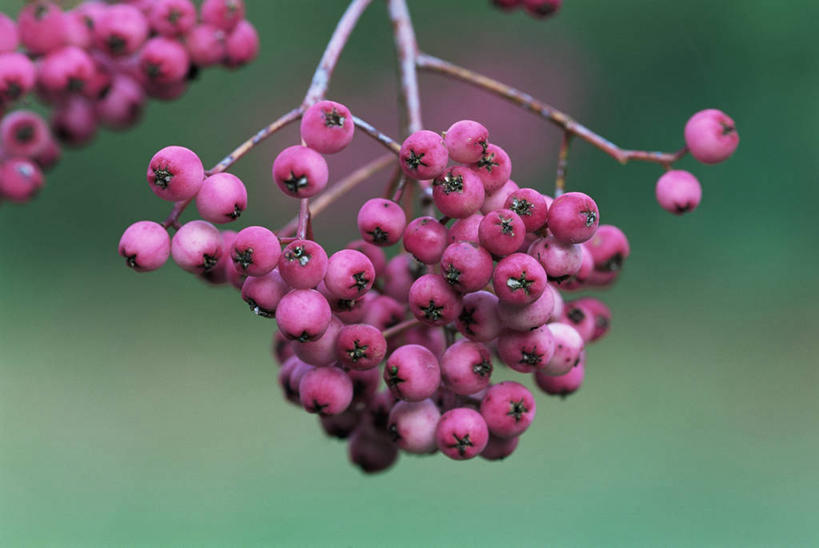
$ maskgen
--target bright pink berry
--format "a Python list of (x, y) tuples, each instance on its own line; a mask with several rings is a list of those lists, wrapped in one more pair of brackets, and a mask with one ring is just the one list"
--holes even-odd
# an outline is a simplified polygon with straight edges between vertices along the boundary
[(51, 123), (54, 133), (62, 143), (74, 146), (78, 146), (86, 144), (92, 140), (96, 134), (98, 127), (93, 101), (81, 96), (72, 96), (56, 108), (53, 113)]
[(46, 92), (59, 94), (87, 92), (91, 82), (95, 75), (97, 69), (92, 59), (85, 50), (74, 46), (66, 46), (51, 52), (44, 56), (39, 65), (38, 74), (38, 81)]
[(554, 353), (546, 366), (541, 368), (546, 374), (558, 376), (568, 372), (579, 363), (581, 353), (584, 347), (584, 343), (582, 337), (572, 326), (561, 323), (552, 323), (544, 327), (550, 331), (554, 339), (555, 347)]
[(535, 190), (530, 188), (521, 188), (514, 191), (508, 195), (502, 207), (512, 210), (520, 216), (526, 228), (527, 232), (533, 232), (543, 227), (546, 222), (548, 214), (548, 207), (547, 202), (543, 195)]
[(550, 231), (558, 241), (569, 244), (575, 244), (587, 241), (594, 235), (599, 223), (599, 211), (595, 202), (588, 195), (578, 192), (568, 192), (556, 198), (549, 208), (547, 223)]
[(102, 98), (95, 103), (95, 112), (101, 124), (113, 129), (123, 129), (134, 125), (141, 117), (146, 100), (145, 93), (143, 89), (136, 80), (124, 74), (114, 76), (110, 86)]
[(43, 0), (38, 0), (27, 3), (18, 16), (17, 30), (20, 42), (31, 53), (36, 55), (48, 53), (64, 45), (65, 41), (65, 17), (60, 7), (54, 2)]
[(249, 276), (245, 279), (241, 289), (241, 294), (242, 298), (249, 306), (252, 312), (260, 316), (267, 318), (273, 318), (277, 307), (282, 297), (290, 291), (290, 288), (284, 281), (277, 270), (273, 270), (267, 274), (260, 276)]
[(360, 468), (364, 473), (371, 474), (381, 472), (392, 466), (398, 457), (398, 448), (392, 443), (387, 435), (367, 425), (358, 427), (349, 438), (348, 447), (348, 456), (351, 462)]
[(406, 224), (406, 216), (400, 205), (393, 201), (381, 198), (372, 198), (363, 204), (358, 213), (357, 220), (359, 232), (364, 240), (378, 246), (388, 246), (397, 243), (403, 234)]
[(175, 262), (186, 271), (194, 273), (208, 272), (215, 268), (223, 253), (222, 236), (218, 229), (206, 221), (194, 220), (183, 225), (174, 235), (171, 242), (171, 253)]
[(490, 282), (494, 265), (491, 255), (481, 247), (469, 242), (452, 243), (445, 249), (441, 259), (441, 274), (448, 284), (459, 293), (468, 293), (482, 289)]
[(410, 135), (403, 143), (399, 155), (402, 170), (409, 177), (419, 180), (433, 179), (442, 174), (448, 163), (448, 152), (443, 140), (439, 134), (428, 130), (420, 130)]
[(51, 138), (48, 126), (39, 114), (26, 110), (18, 110), (5, 115), (0, 122), (0, 147), (9, 157), (34, 157), (46, 148)]
[(536, 404), (533, 396), (527, 388), (517, 382), (505, 381), (494, 385), (489, 388), (481, 403), (480, 411), (491, 433), (496, 436), (504, 438), (519, 436), (526, 430), (534, 419), (536, 412)]
[(239, 178), (229, 173), (217, 173), (208, 177), (203, 181), (202, 186), (196, 196), (196, 207), (201, 217), (205, 220), (218, 224), (230, 222), (236, 220), (247, 207), (247, 192), (245, 186)]
[(445, 386), (456, 394), (463, 395), (475, 394), (489, 386), (490, 378), (493, 368), (491, 355), (489, 349), (481, 343), (461, 340), (456, 342), (445, 351), (440, 362), (442, 379)]
[(547, 278), (544, 269), (532, 256), (522, 253), (514, 253), (498, 261), (493, 276), (493, 286), (495, 293), (501, 302), (518, 305), (523, 305), (532, 303), (542, 295), (547, 285)]
[(204, 170), (201, 160), (193, 151), (181, 146), (170, 146), (162, 149), (154, 155), (149, 164), (147, 172), (147, 179), (150, 186), (156, 195), (165, 200), (174, 201), (186, 200), (194, 196), (200, 189), (203, 183), (204, 175)]
[(534, 241), (528, 249), (528, 253), (537, 260), (544, 269), (550, 281), (561, 283), (577, 273), (583, 264), (583, 253), (582, 244), (565, 244), (557, 240), (550, 234), (549, 236)]
[(488, 145), (489, 131), (481, 124), (471, 120), (461, 120), (456, 122), (445, 132), (444, 141), (449, 153), (449, 156), (453, 161), (466, 164), (476, 163), (480, 160)]
[(541, 390), (550, 395), (565, 397), (579, 390), (582, 385), (585, 374), (585, 368), (582, 362), (565, 374), (558, 376), (547, 375), (544, 371), (536, 371), (534, 376), (536, 384)]
[(337, 344), (338, 336), (343, 324), (337, 317), (333, 316), (325, 332), (318, 339), (311, 341), (293, 341), (292, 344), (295, 354), (302, 360), (317, 367), (326, 367), (334, 364), (338, 361)]
[(348, 146), (353, 139), (355, 127), (352, 116), (348, 108), (342, 104), (333, 101), (325, 100), (316, 103), (306, 110), (301, 121), (301, 137), (307, 146), (323, 154), (331, 154), (339, 152)]
[(438, 360), (430, 350), (417, 344), (408, 344), (398, 348), (389, 356), (384, 369), (383, 378), (394, 397), (406, 401), (417, 402), (431, 397), (439, 386), (441, 377)]
[(150, 31), (147, 19), (139, 9), (130, 4), (115, 4), (108, 7), (96, 20), (94, 24), (94, 33), (97, 46), (102, 50), (112, 56), (121, 56), (133, 54), (146, 40)]
[(439, 262), (447, 245), (447, 228), (433, 217), (426, 216), (414, 218), (407, 226), (403, 236), (403, 245), (406, 251), (412, 254), (416, 260), (426, 264), (433, 264)]
[(206, 23), (227, 31), (233, 30), (245, 18), (245, 6), (243, 0), (205, 0), (201, 7), (201, 12), (202, 20)]
[(321, 192), (325, 187), (329, 177), (327, 164), (324, 158), (317, 152), (305, 146), (296, 145), (284, 149), (274, 160), (272, 171), (274, 180), (283, 192), (289, 196), (299, 198), (309, 198)]
[(658, 203), (667, 211), (679, 215), (692, 211), (699, 205), (702, 194), (701, 184), (690, 172), (681, 170), (672, 170), (665, 173), (657, 182), (655, 192)]
[(497, 257), (504, 257), (517, 251), (524, 241), (526, 232), (524, 223), (516, 213), (506, 208), (489, 212), (481, 221), (479, 227), (479, 237), (481, 246)]
[(456, 322), (457, 329), (463, 336), (471, 340), (481, 342), (488, 342), (494, 340), (501, 333), (502, 325), (498, 315), (498, 298), (487, 291), (477, 291), (464, 296), (462, 300), (462, 309)]
[(628, 257), (630, 253), (630, 249), (628, 241), (626, 237), (620, 229), (612, 225), (601, 225), (596, 232), (593, 238), (585, 244), (593, 259), (594, 263), (594, 270), (597, 272), (614, 276), (621, 270), (624, 262)]
[(714, 109), (708, 109), (695, 113), (686, 124), (684, 132), (686, 144), (692, 155), (701, 162), (711, 164), (722, 162), (731, 156), (739, 145), (739, 137), (733, 120), (720, 110)]
[(336, 342), (336, 348), (339, 360), (343, 364), (351, 369), (360, 370), (372, 369), (378, 366), (387, 354), (387, 343), (381, 331), (372, 325), (364, 324), (354, 324), (342, 327)]
[(489, 435), (487, 424), (482, 415), (473, 409), (460, 407), (450, 410), (443, 414), (438, 424), (436, 432), (436, 439), (439, 450), (445, 455), (455, 460), (464, 460), (473, 458), (482, 452), (488, 443)]
[(352, 380), (341, 370), (334, 367), (320, 367), (307, 372), (302, 378), (299, 384), (299, 395), (301, 403), (308, 412), (324, 415), (335, 415), (345, 411), (352, 401), (353, 393)]
[(229, 67), (235, 68), (248, 63), (257, 57), (259, 51), (260, 45), (258, 34), (254, 26), (248, 20), (242, 20), (228, 36), (226, 42), (226, 55), (225, 64)]
[(329, 326), (332, 316), (330, 305), (322, 294), (312, 289), (295, 289), (288, 293), (280, 300), (276, 310), (275, 317), (280, 330), (288, 339), (294, 339), (303, 342), (317, 339), (322, 336)]
[(138, 272), (146, 272), (156, 270), (166, 262), (170, 253), (171, 240), (166, 229), (156, 222), (148, 221), (139, 221), (129, 226), (124, 232), (119, 242), (119, 254), (126, 259), (126, 265)]
[(519, 190), (519, 186), (514, 181), (510, 179), (506, 183), (493, 193), (486, 195), (484, 202), (481, 208), (481, 213), (486, 214), (497, 209), (509, 209), (506, 205), (507, 198), (515, 191)]
[(429, 325), (443, 326), (455, 320), (461, 311), (461, 303), (458, 295), (440, 275), (434, 274), (426, 274), (417, 279), (411, 287), (409, 293), (409, 303), (410, 309), (414, 316), (422, 322)]
[(523, 332), (538, 328), (552, 319), (555, 307), (554, 298), (555, 291), (547, 288), (534, 302), (524, 305), (511, 304), (507, 302), (499, 302), (497, 309), (497, 313), (503, 326), (509, 329)]
[(488, 443), (485, 449), (480, 454), (481, 457), (489, 461), (503, 460), (512, 454), (518, 446), (519, 437), (501, 438), (496, 436), (490, 435)]
[(240, 231), (234, 240), (231, 252), (231, 258), (235, 268), (238, 272), (252, 276), (263, 276), (277, 266), (281, 253), (281, 245), (276, 235), (268, 229), (260, 226), (251, 226)]
[(562, 4), (562, 0), (522, 0), (524, 9), (531, 15), (541, 18), (549, 17), (555, 15), (559, 10)]
[(372, 263), (363, 253), (354, 250), (346, 249), (337, 252), (329, 257), (324, 282), (329, 292), (338, 298), (351, 300), (358, 299), (371, 288), (375, 280), (375, 272)]
[(490, 144), (477, 162), (471, 166), (479, 176), (484, 186), (487, 196), (500, 189), (510, 178), (512, 166), (511, 161), (508, 155), (503, 149), (496, 145)]
[(0, 13), (0, 54), (16, 50), (19, 40), (16, 24), (14, 20), (2, 13)]
[(34, 65), (27, 56), (17, 52), (10, 52), (8, 53), (0, 53), (0, 110), (6, 105), (23, 97), (34, 88), (36, 78), (36, 70)]
[(426, 399), (419, 402), (398, 401), (389, 413), (387, 429), (394, 443), (405, 452), (416, 454), (428, 454), (433, 452), (437, 449), (436, 438), (436, 430), (441, 414), (438, 408), (432, 400)]
[(285, 281), (293, 288), (302, 289), (314, 288), (325, 278), (328, 262), (328, 258), (325, 251), (319, 244), (311, 240), (296, 240), (286, 246), (279, 259), (278, 269)]
[(442, 214), (448, 217), (460, 219), (468, 217), (478, 212), (484, 201), (484, 189), (480, 179), (473, 171), (466, 167), (458, 166), (448, 169), (433, 181), (433, 199), (436, 206)]
[(149, 39), (139, 53), (141, 70), (151, 83), (163, 85), (170, 84), (182, 81), (186, 77), (189, 67), (189, 57), (184, 47), (176, 40), (160, 36)]
[(184, 34), (196, 24), (197, 18), (196, 8), (191, 0), (156, 0), (152, 3), (148, 17), (150, 24), (153, 30), (164, 36), (173, 37)]
[(555, 354), (555, 338), (547, 326), (542, 326), (526, 332), (506, 330), (499, 336), (497, 343), (499, 356), (506, 365), (518, 372), (527, 373), (546, 366)]
[(193, 28), (185, 37), (185, 44), (192, 63), (199, 67), (208, 67), (222, 62), (226, 57), (225, 31), (214, 26), (205, 24), (201, 24)]
[(0, 199), (18, 203), (24, 203), (35, 197), (44, 184), (44, 177), (38, 166), (28, 159), (20, 158), (13, 158), (0, 162)]

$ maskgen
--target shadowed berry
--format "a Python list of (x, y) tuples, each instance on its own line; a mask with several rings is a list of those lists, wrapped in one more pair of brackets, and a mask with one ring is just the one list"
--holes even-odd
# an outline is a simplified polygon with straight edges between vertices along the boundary
[(521, 384), (511, 381), (504, 381), (489, 388), (481, 403), (480, 413), (485, 420), (490, 432), (496, 436), (504, 438), (519, 436), (526, 430), (534, 419), (536, 412), (536, 406), (534, 398), (529, 390)]
[(433, 452), (437, 449), (436, 438), (436, 430), (441, 414), (438, 408), (432, 400), (427, 399), (417, 402), (400, 401), (395, 404), (389, 414), (387, 430), (393, 442), (400, 448), (408, 453), (421, 454), (428, 454)]
[(441, 378), (438, 360), (430, 350), (417, 344), (407, 344), (396, 349), (388, 358), (384, 368), (383, 377), (386, 384), (393, 396), (404, 401), (421, 401), (432, 396), (438, 388)]
[(324, 296), (316, 290), (308, 289), (296, 289), (285, 295), (279, 302), (275, 316), (280, 331), (289, 339), (304, 342), (318, 339), (328, 329), (332, 316), (330, 306)]
[(342, 327), (336, 341), (336, 349), (339, 361), (347, 367), (357, 370), (364, 370), (377, 367), (386, 356), (387, 348), (387, 342), (379, 329), (370, 324), (354, 324)]
[(489, 349), (481, 343), (461, 340), (455, 343), (444, 352), (440, 362), (442, 379), (445, 386), (455, 393), (461, 395), (469, 395), (480, 391), (488, 386), (493, 368), (491, 355)]
[(508, 330), (503, 332), (498, 339), (497, 343), (498, 355), (505, 364), (516, 371), (523, 373), (530, 373), (537, 369), (545, 367), (553, 356), (555, 351), (555, 339), (547, 325), (529, 331), (521, 332)]
[(413, 219), (406, 227), (403, 237), (403, 247), (419, 261), (426, 264), (433, 264), (439, 262), (447, 244), (447, 228), (433, 217), (426, 216)]
[(502, 330), (502, 325), (498, 315), (498, 298), (488, 291), (478, 291), (464, 296), (462, 300), (462, 309), (456, 321), (456, 327), (463, 336), (471, 340), (481, 342), (489, 342), (496, 338)]
[(336, 415), (346, 410), (352, 401), (353, 393), (352, 382), (343, 370), (333, 367), (320, 367), (308, 371), (302, 378), (299, 384), (299, 398), (304, 408), (310, 413), (317, 413), (321, 415)]
[(267, 318), (273, 318), (278, 304), (282, 297), (290, 291), (290, 288), (284, 281), (276, 269), (262, 276), (248, 276), (245, 280), (242, 286), (241, 293), (242, 299), (249, 305), (252, 312), (260, 316)]
[(482, 452), (488, 443), (489, 435), (487, 424), (482, 415), (473, 409), (460, 407), (450, 410), (443, 414), (436, 429), (436, 440), (439, 450), (447, 456), (455, 460), (464, 460), (473, 458)]
[(537, 371), (534, 375), (535, 381), (538, 387), (547, 394), (565, 397), (577, 391), (582, 385), (585, 374), (585, 365), (581, 362), (567, 373), (560, 376), (552, 376), (547, 374), (543, 371)]
[(452, 322), (457, 318), (461, 310), (461, 304), (458, 295), (440, 275), (434, 274), (426, 274), (414, 282), (409, 291), (409, 303), (410, 309), (414, 316), (422, 322), (431, 325), (441, 326)]

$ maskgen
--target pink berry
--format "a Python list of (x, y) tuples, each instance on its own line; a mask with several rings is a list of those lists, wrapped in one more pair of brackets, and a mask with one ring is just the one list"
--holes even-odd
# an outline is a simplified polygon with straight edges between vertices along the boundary
[(343, 324), (337, 317), (333, 316), (325, 332), (318, 339), (311, 341), (293, 341), (292, 344), (295, 354), (303, 361), (317, 367), (326, 367), (334, 364), (338, 361), (337, 344), (338, 336)]
[(336, 348), (339, 360), (343, 364), (351, 369), (360, 370), (372, 369), (378, 366), (387, 354), (387, 343), (381, 331), (372, 325), (364, 324), (354, 324), (342, 327), (336, 341)]
[(417, 261), (408, 253), (397, 254), (387, 264), (384, 275), (384, 283), (383, 290), (385, 294), (399, 301), (406, 302), (408, 297), (410, 287), (414, 282), (417, 279), (427, 271), (427, 266)]
[(154, 155), (149, 164), (147, 172), (147, 179), (151, 188), (157, 196), (165, 200), (172, 201), (187, 200), (197, 194), (203, 184), (204, 170), (201, 160), (193, 151), (181, 146), (170, 146), (162, 149)]
[(278, 304), (283, 296), (289, 292), (290, 288), (284, 281), (277, 270), (273, 270), (267, 274), (260, 276), (249, 276), (245, 279), (241, 289), (241, 294), (242, 298), (249, 306), (251, 311), (260, 316), (267, 318), (273, 318)]
[(482, 452), (488, 443), (489, 431), (485, 420), (480, 413), (472, 409), (463, 407), (450, 410), (443, 414), (438, 424), (436, 432), (436, 439), (439, 450), (445, 455), (455, 460), (464, 460), (473, 458)]
[(362, 317), (363, 322), (371, 325), (380, 330), (385, 329), (400, 322), (404, 318), (406, 310), (404, 305), (392, 298), (384, 295), (382, 295), (368, 300), (364, 305), (364, 313)]
[(463, 166), (458, 166), (448, 169), (433, 181), (433, 199), (436, 206), (445, 216), (455, 218), (465, 218), (479, 211), (484, 201), (484, 188), (479, 177), (475, 175), (473, 171)]
[(515, 182), (510, 179), (506, 183), (493, 193), (486, 195), (484, 202), (481, 208), (481, 213), (486, 214), (497, 209), (510, 209), (506, 204), (507, 198), (515, 191), (519, 190), (519, 186)]
[(481, 343), (461, 340), (456, 342), (445, 351), (440, 362), (442, 379), (445, 386), (456, 394), (465, 395), (475, 394), (489, 386), (490, 378), (493, 368), (491, 355), (489, 349)]
[(92, 59), (83, 49), (73, 46), (68, 46), (49, 52), (40, 62), (38, 73), (39, 84), (49, 93), (61, 94), (86, 92), (90, 86), (90, 82), (95, 76), (96, 68)]
[(585, 374), (585, 368), (583, 363), (581, 363), (574, 367), (567, 373), (563, 375), (557, 376), (548, 375), (543, 371), (537, 371), (534, 375), (535, 381), (538, 387), (547, 394), (565, 397), (579, 390), (582, 385)]
[(129, 4), (116, 4), (110, 6), (99, 15), (94, 24), (94, 33), (97, 46), (102, 50), (112, 56), (121, 56), (133, 54), (146, 40), (150, 31), (147, 19), (139, 9)]
[(571, 326), (561, 323), (550, 323), (545, 328), (549, 330), (554, 338), (555, 350), (551, 358), (545, 366), (541, 368), (546, 374), (558, 376), (568, 372), (579, 363), (580, 357), (584, 347), (584, 343), (580, 334)]
[(612, 225), (601, 225), (592, 239), (588, 241), (585, 245), (591, 255), (594, 262), (594, 270), (598, 273), (615, 275), (620, 271), (624, 262), (628, 257), (630, 253), (630, 249), (628, 241), (626, 237), (621, 230)]
[(59, 138), (61, 142), (73, 146), (79, 146), (89, 143), (94, 137), (98, 128), (94, 105), (89, 99), (81, 96), (72, 96), (53, 111), (51, 123), (54, 134)]
[(439, 134), (428, 130), (420, 130), (409, 136), (403, 143), (399, 155), (402, 170), (409, 177), (419, 180), (433, 179), (442, 174), (448, 163), (448, 152), (443, 140)]
[(307, 146), (323, 154), (333, 154), (339, 152), (348, 146), (353, 139), (355, 127), (351, 114), (348, 108), (342, 104), (333, 101), (325, 100), (316, 103), (306, 110), (301, 121), (301, 137)]
[(324, 415), (336, 415), (346, 410), (352, 401), (353, 393), (352, 380), (341, 370), (334, 367), (320, 367), (307, 372), (302, 378), (299, 384), (299, 396), (303, 406), (309, 412)]
[(96, 102), (95, 111), (100, 123), (112, 129), (123, 129), (134, 125), (141, 117), (146, 100), (145, 92), (135, 79), (123, 74), (119, 74), (114, 77), (109, 88), (103, 97)]
[(476, 213), (466, 218), (457, 220), (448, 228), (448, 243), (452, 244), (461, 241), (474, 243), (476, 246), (479, 242), (479, 226), (484, 216)]
[(310, 289), (295, 289), (288, 293), (279, 301), (276, 311), (275, 317), (280, 330), (288, 339), (293, 339), (303, 342), (317, 339), (323, 335), (329, 326), (332, 316), (330, 306), (324, 296), (316, 290)]
[(362, 240), (354, 240), (347, 245), (346, 248), (358, 251), (366, 255), (373, 265), (376, 275), (380, 277), (385, 274), (387, 263), (387, 258), (383, 249), (378, 246)]
[(345, 249), (337, 252), (329, 257), (324, 282), (329, 292), (338, 298), (351, 300), (358, 299), (371, 288), (375, 280), (375, 272), (372, 263), (363, 253), (353, 250)]
[(581, 302), (571, 301), (566, 303), (563, 317), (559, 319), (560, 322), (570, 325), (578, 332), (585, 343), (591, 340), (595, 331), (595, 318), (591, 311)]
[(457, 329), (463, 336), (471, 340), (481, 342), (488, 342), (494, 340), (501, 333), (502, 325), (498, 315), (498, 297), (486, 291), (477, 291), (464, 296), (462, 300), (462, 309), (456, 322)]
[(201, 7), (201, 12), (202, 20), (206, 23), (227, 31), (233, 30), (245, 18), (245, 6), (243, 0), (205, 0)]
[(126, 259), (126, 265), (138, 272), (146, 272), (155, 270), (161, 267), (168, 259), (170, 252), (171, 241), (166, 229), (156, 222), (148, 221), (139, 221), (129, 226), (123, 234), (119, 242), (119, 254)]
[(536, 412), (536, 404), (533, 396), (527, 388), (517, 382), (509, 381), (504, 381), (489, 388), (481, 403), (480, 413), (486, 422), (489, 430), (493, 435), (504, 438), (519, 436), (526, 430), (534, 419)]
[(488, 145), (489, 131), (481, 124), (471, 120), (461, 120), (456, 122), (445, 132), (444, 141), (449, 153), (450, 158), (456, 162), (467, 164), (475, 163), (480, 160)]
[(245, 186), (239, 178), (229, 173), (217, 173), (206, 178), (196, 196), (196, 207), (201, 217), (205, 220), (218, 224), (230, 222), (236, 220), (247, 207), (247, 192)]
[(389, 413), (387, 429), (394, 443), (405, 452), (416, 454), (428, 454), (433, 452), (437, 449), (436, 438), (436, 430), (441, 414), (438, 408), (432, 400), (426, 399), (419, 402), (398, 401)]
[(226, 42), (226, 55), (225, 64), (229, 67), (235, 68), (248, 63), (257, 57), (259, 51), (260, 45), (258, 34), (254, 26), (248, 20), (242, 20), (228, 36)]
[(34, 65), (28, 57), (18, 52), (10, 52), (8, 53), (0, 53), (0, 109), (6, 105), (23, 97), (34, 88), (36, 78), (36, 70)]
[(531, 188), (521, 188), (510, 193), (507, 197), (502, 207), (512, 210), (520, 216), (526, 228), (527, 232), (534, 232), (543, 227), (546, 222), (548, 213), (548, 207), (547, 202), (543, 195)]
[(599, 223), (599, 211), (595, 202), (588, 195), (578, 192), (570, 192), (557, 197), (549, 208), (547, 223), (550, 231), (558, 241), (569, 244), (575, 244), (587, 241), (594, 235)]
[(164, 36), (173, 37), (184, 34), (196, 24), (197, 18), (196, 8), (191, 0), (156, 0), (152, 3), (148, 17), (150, 24), (154, 31)]
[(555, 291), (547, 287), (545, 291), (534, 302), (524, 305), (511, 304), (507, 302), (498, 302), (497, 313), (503, 326), (509, 329), (524, 332), (537, 328), (547, 323), (553, 316), (555, 307), (554, 298)]
[(655, 190), (657, 200), (661, 207), (667, 211), (679, 215), (692, 211), (699, 205), (702, 194), (701, 186), (698, 180), (689, 172), (681, 170), (672, 170), (665, 173), (657, 182)]
[(498, 339), (498, 354), (502, 361), (508, 366), (518, 372), (529, 373), (546, 366), (555, 354), (555, 338), (547, 326), (542, 326), (526, 332), (510, 331), (504, 331)]
[(347, 439), (361, 422), (361, 412), (352, 405), (346, 411), (336, 415), (319, 416), (322, 429), (328, 436), (339, 439)]
[(274, 160), (272, 171), (274, 180), (283, 192), (289, 196), (299, 198), (309, 198), (321, 192), (325, 187), (329, 178), (327, 163), (319, 153), (305, 146), (296, 145), (284, 149)]
[(187, 75), (189, 67), (189, 57), (184, 47), (176, 40), (160, 36), (148, 40), (140, 52), (140, 67), (142, 72), (152, 84), (166, 85), (182, 81)]
[(480, 454), (481, 457), (489, 461), (503, 460), (512, 454), (518, 446), (519, 437), (501, 438), (496, 436), (490, 435), (488, 443), (485, 449)]
[(50, 138), (46, 147), (33, 157), (33, 159), (42, 170), (46, 171), (54, 167), (60, 159), (62, 152), (60, 146), (53, 138)]
[(4, 14), (0, 13), (0, 54), (15, 51), (18, 45), (19, 38), (15, 21)]
[(279, 259), (278, 268), (284, 280), (293, 288), (302, 289), (314, 288), (325, 278), (328, 262), (328, 258), (323, 248), (317, 243), (311, 240), (296, 240), (286, 246)]
[(180, 228), (173, 237), (171, 243), (171, 253), (175, 262), (186, 271), (194, 273), (208, 272), (214, 269), (218, 263), (223, 253), (221, 233), (211, 224), (205, 221), (195, 220), (187, 223)]
[(276, 235), (266, 228), (259, 226), (251, 226), (240, 231), (234, 241), (231, 252), (231, 258), (235, 268), (238, 272), (252, 276), (263, 276), (275, 268), (278, 263), (281, 253), (280, 243)]
[(544, 269), (550, 281), (561, 283), (577, 273), (583, 264), (583, 250), (580, 244), (565, 244), (556, 240), (553, 235), (533, 241), (528, 250), (529, 255), (535, 258)]
[(434, 354), (425, 347), (415, 344), (408, 344), (398, 348), (389, 356), (384, 369), (383, 378), (391, 392), (396, 398), (406, 401), (417, 402), (431, 397), (437, 389), (440, 383), (440, 369), (438, 361)]
[(523, 305), (532, 303), (542, 295), (547, 285), (547, 278), (543, 267), (532, 256), (522, 253), (513, 253), (499, 261), (493, 274), (493, 286), (495, 293), (501, 302), (518, 305)]
[(38, 0), (27, 3), (18, 16), (17, 30), (20, 42), (31, 53), (36, 55), (48, 53), (64, 45), (65, 41), (65, 17), (59, 6), (54, 2), (43, 0)]
[(479, 224), (479, 237), (481, 246), (497, 257), (504, 257), (517, 251), (524, 241), (526, 232), (524, 223), (516, 213), (507, 209), (500, 209), (488, 213)]
[(0, 148), (10, 157), (31, 157), (35, 156), (45, 149), (51, 138), (48, 126), (39, 114), (26, 110), (18, 110), (5, 115), (0, 122)]
[(733, 154), (739, 143), (739, 137), (733, 120), (720, 110), (714, 109), (708, 109), (695, 113), (686, 124), (684, 132), (686, 144), (692, 155), (701, 162), (711, 164), (722, 162)]
[(558, 12), (562, 4), (562, 0), (522, 0), (523, 6), (527, 13), (536, 17), (543, 18), (552, 16)]
[(447, 228), (433, 217), (426, 216), (413, 219), (406, 227), (403, 237), (403, 247), (419, 261), (426, 264), (433, 264), (439, 262), (447, 245)]
[(193, 64), (199, 67), (206, 67), (215, 65), (223, 61), (226, 57), (225, 31), (214, 26), (204, 24), (195, 26), (186, 36), (185, 43), (190, 59)]
[(488, 195), (493, 193), (500, 189), (510, 178), (512, 166), (510, 158), (504, 150), (496, 145), (490, 144), (477, 162), (473, 164), (473, 168), (480, 178)]
[(594, 321), (594, 329), (590, 341), (598, 340), (607, 334), (610, 328), (612, 314), (608, 306), (598, 299), (589, 297), (584, 297), (573, 302), (574, 306), (579, 307), (587, 314), (593, 315)]
[(388, 246), (397, 243), (400, 239), (406, 226), (406, 216), (401, 206), (395, 202), (381, 198), (372, 198), (363, 204), (358, 213), (357, 220), (359, 232), (364, 240), (378, 246)]
[(221, 231), (222, 241), (221, 254), (215, 266), (208, 270), (198, 274), (205, 281), (217, 285), (225, 283), (229, 283), (237, 289), (241, 291), (244, 282), (247, 276), (239, 273), (234, 269), (231, 258), (231, 249), (236, 236), (236, 232), (229, 230)]
[(457, 294), (441, 276), (436, 274), (426, 274), (414, 282), (410, 289), (409, 296), (409, 303), (410, 309), (414, 316), (422, 322), (430, 325), (443, 326), (455, 320), (461, 311), (461, 303)]
[(35, 197), (44, 184), (44, 178), (42, 172), (32, 161), (22, 158), (14, 158), (0, 162), (0, 199), (18, 203), (24, 203)]

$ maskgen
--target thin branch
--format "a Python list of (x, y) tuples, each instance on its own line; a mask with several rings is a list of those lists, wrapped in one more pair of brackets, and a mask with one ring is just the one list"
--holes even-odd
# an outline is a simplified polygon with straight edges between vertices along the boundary
[(555, 185), (554, 199), (564, 193), (568, 164), (568, 153), (571, 140), (572, 134), (568, 132), (564, 132), (562, 137), (557, 166), (557, 173)]
[(611, 156), (624, 165), (631, 160), (656, 163), (666, 166), (673, 164), (687, 153), (687, 149), (683, 148), (676, 152), (658, 152), (623, 149), (575, 121), (568, 115), (526, 93), (488, 77), (427, 54), (419, 53), (416, 60), (418, 68), (451, 76), (491, 92), (548, 120), (569, 133), (577, 136)]
[(353, 119), (356, 126), (396, 155), (400, 152), (401, 145), (393, 139), (375, 128), (367, 122), (353, 115)]
[(420, 321), (414, 317), (413, 319), (407, 320), (388, 328), (382, 332), (385, 339), (388, 339), (392, 337), (402, 333), (416, 326), (420, 325)]
[(416, 39), (408, 8), (405, 0), (388, 0), (389, 15), (393, 25), (395, 46), (398, 59), (398, 63), (400, 87), (400, 101), (403, 107), (403, 116), (402, 133), (404, 138), (410, 134), (422, 129), (420, 98), (416, 69), (418, 50)]
[(308, 225), (310, 218), (309, 198), (302, 198), (300, 201), (300, 206), (298, 216), (298, 220), (296, 238), (302, 240), (306, 238), (308, 230)]
[(182, 200), (174, 203), (173, 209), (162, 223), (163, 228), (167, 229), (172, 226), (175, 230), (181, 228), (178, 220), (184, 210), (195, 198), (195, 196), (186, 200)]

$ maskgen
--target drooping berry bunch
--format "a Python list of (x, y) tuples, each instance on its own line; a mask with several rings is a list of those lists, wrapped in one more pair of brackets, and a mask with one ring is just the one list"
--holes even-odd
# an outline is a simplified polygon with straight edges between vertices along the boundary
[[(60, 144), (79, 146), (87, 144), (101, 126), (116, 130), (128, 128), (138, 121), (148, 98), (170, 100), (181, 96), (199, 69), (219, 64), (232, 68), (250, 62), (258, 53), (259, 41), (255, 29), (245, 18), (244, 0), (205, 0), (198, 12), (193, 0), (142, 0), (111, 3), (89, 0), (65, 12), (54, 0), (34, 0), (26, 4), (15, 21), (0, 12), (0, 179), (0, 201), (25, 202), (35, 196), (44, 183), (43, 172), (54, 166), (61, 154)], [(38, 112), (24, 108), (33, 95), (51, 112), (48, 123)]]
[(490, 0), (493, 5), (505, 10), (510, 11), (517, 8), (523, 8), (526, 12), (534, 17), (540, 18), (544, 18), (556, 15), (562, 5), (562, 0)]

